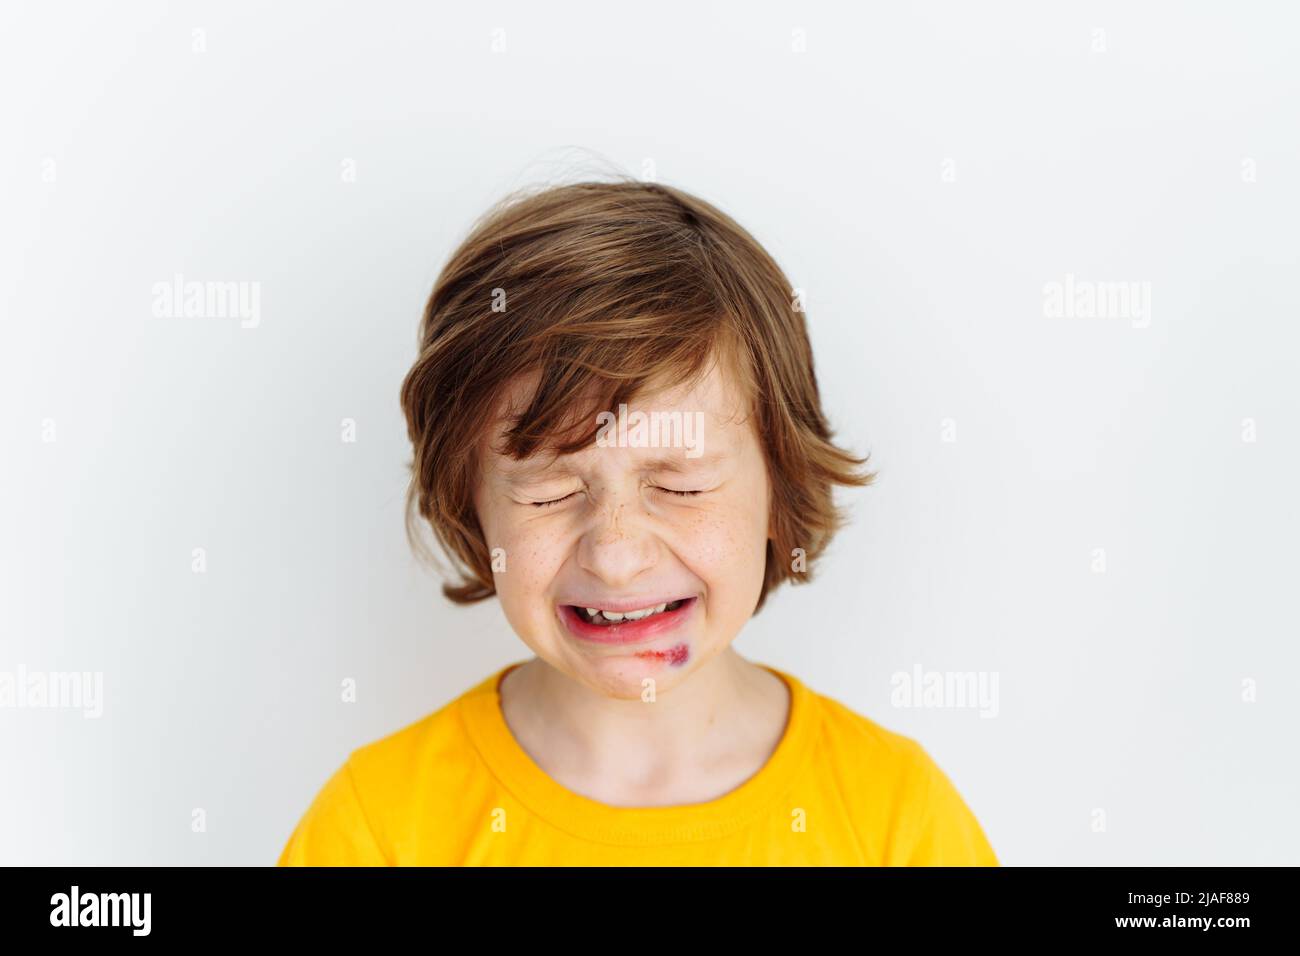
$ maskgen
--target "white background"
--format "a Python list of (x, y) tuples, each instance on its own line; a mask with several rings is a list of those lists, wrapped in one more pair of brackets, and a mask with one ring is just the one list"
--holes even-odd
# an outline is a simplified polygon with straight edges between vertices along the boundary
[[(844, 444), (873, 454), (878, 484), (842, 497), (855, 515), (810, 585), (778, 591), (736, 646), (924, 745), (955, 781), (1005, 864), (1300, 864), (1296, 543), (1300, 74), (1291, 4), (690, 4), (4, 4), (0, 20), (0, 670), (103, 671), (104, 716), (66, 710), (0, 709), (0, 862), (51, 864), (271, 864), (318, 788), (351, 750), (432, 711), (503, 664), (529, 656), (493, 603), (457, 610), (407, 550), (401, 515), (410, 450), (397, 400), (424, 302), (441, 265), (474, 218), (510, 188), (609, 166), (685, 188), (729, 211), (767, 246), (805, 297), (826, 410)], [(998, 673), (999, 713), (891, 707), (890, 674), (914, 668)], [(261, 321), (153, 317), (152, 287), (174, 277), (261, 283)], [(1045, 316), (1044, 284), (1076, 280), (1150, 282), (1151, 323)], [(191, 572), (193, 548), (206, 549), (207, 574)], [(344, 678), (357, 681), (357, 703), (339, 701)], [(342, 419), (357, 421), (357, 442), (340, 441)]]

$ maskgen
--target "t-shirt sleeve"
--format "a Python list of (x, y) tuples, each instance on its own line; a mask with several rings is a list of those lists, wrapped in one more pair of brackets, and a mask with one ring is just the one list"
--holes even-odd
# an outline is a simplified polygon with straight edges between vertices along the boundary
[(905, 862), (909, 866), (1000, 866), (999, 862), (980, 824), (948, 776), (922, 747), (918, 746), (923, 764), (925, 801)]
[(345, 762), (324, 784), (294, 829), (277, 862), (277, 866), (383, 866), (389, 864), (362, 805), (350, 764)]

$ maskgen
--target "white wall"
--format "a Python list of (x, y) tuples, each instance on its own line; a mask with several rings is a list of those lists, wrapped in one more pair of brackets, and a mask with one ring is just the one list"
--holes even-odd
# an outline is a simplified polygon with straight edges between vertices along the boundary
[[(813, 585), (779, 592), (739, 638), (743, 654), (793, 670), (813, 687), (922, 742), (956, 781), (1006, 864), (1300, 863), (1297, 765), (1296, 454), (1300, 68), (1293, 6), (874, 4), (605, 5), (431, 5), (83, 4), (67, 12), (33, 1), (0, 12), (0, 488), (0, 670), (103, 672), (103, 717), (68, 710), (0, 709), (0, 858), (14, 864), (272, 863), (313, 793), (350, 750), (436, 708), (505, 662), (528, 656), (495, 607), (454, 610), (408, 553), (401, 520), (409, 448), (397, 400), (424, 300), (443, 261), (475, 216), (511, 187), (605, 163), (695, 191), (748, 225), (804, 291), (827, 409), (845, 443), (873, 453), (879, 484), (846, 497), (856, 512)], [(999, 713), (891, 707), (891, 674), (921, 668), (998, 674)], [(260, 321), (154, 317), (153, 286), (175, 276), (259, 283)], [(1149, 282), (1151, 320), (1046, 316), (1044, 285), (1075, 280)], [(358, 702), (339, 702), (342, 679), (357, 680)], [(341, 419), (356, 420), (357, 442), (340, 441)], [(192, 549), (206, 549), (207, 573), (192, 573)], [(191, 832), (193, 808), (206, 811), (206, 833)]]

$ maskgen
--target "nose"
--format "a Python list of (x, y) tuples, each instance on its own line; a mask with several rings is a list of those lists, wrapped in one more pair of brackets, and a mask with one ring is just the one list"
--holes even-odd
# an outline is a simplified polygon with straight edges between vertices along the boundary
[(659, 557), (660, 543), (645, 521), (639, 504), (624, 500), (604, 502), (594, 509), (591, 524), (583, 533), (578, 549), (578, 563), (585, 570), (596, 576), (611, 589), (620, 589), (631, 585), (638, 576), (655, 567)]

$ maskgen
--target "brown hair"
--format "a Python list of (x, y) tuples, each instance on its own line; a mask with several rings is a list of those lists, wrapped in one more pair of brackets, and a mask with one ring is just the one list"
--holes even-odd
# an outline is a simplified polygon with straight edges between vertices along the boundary
[[(656, 382), (693, 382), (707, 370), (711, 356), (725, 360), (751, 405), (772, 488), (765, 576), (755, 614), (771, 589), (785, 579), (804, 580), (844, 519), (832, 500), (832, 485), (868, 485), (874, 479), (865, 462), (836, 446), (822, 409), (802, 308), (780, 268), (752, 236), (718, 208), (677, 188), (629, 179), (564, 185), (512, 193), (482, 216), (439, 274), (419, 325), (419, 356), (401, 386), (401, 402), (414, 450), (406, 518), (408, 538), (419, 551), (414, 510), (427, 519), (462, 580), (442, 587), (454, 603), (473, 603), (495, 594), (490, 556), (474, 507), (479, 441), (491, 426), (502, 387), (522, 373), (539, 375), (530, 405), (512, 418), (502, 451), (519, 460), (542, 447), (562, 455), (591, 442), (596, 420), (574, 414), (581, 405), (611, 410)], [(803, 548), (807, 571), (793, 572), (789, 556)]]

